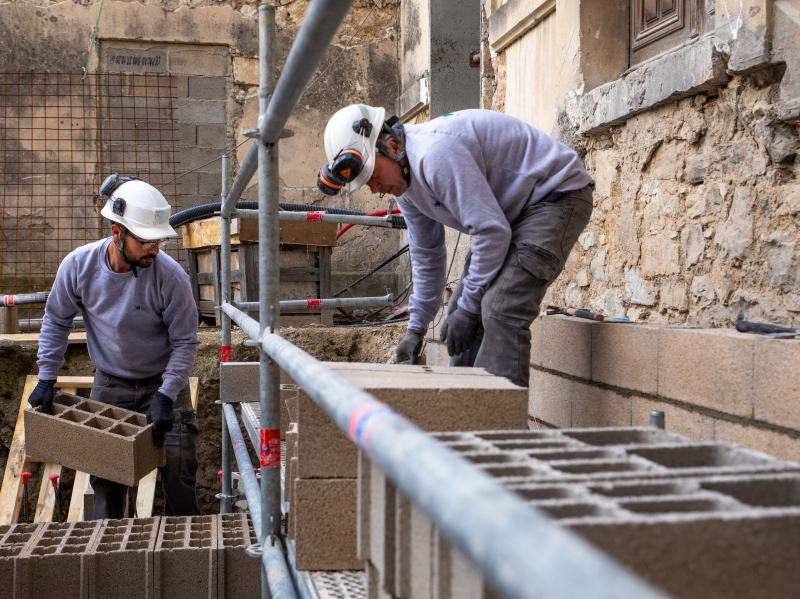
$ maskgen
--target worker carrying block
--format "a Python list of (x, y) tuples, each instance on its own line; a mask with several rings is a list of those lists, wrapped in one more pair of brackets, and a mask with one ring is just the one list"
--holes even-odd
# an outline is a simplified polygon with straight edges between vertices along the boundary
[[(29, 404), (51, 415), (57, 372), (64, 362), (64, 355), (75, 316), (82, 314), (86, 329), (89, 355), (96, 368), (90, 399), (147, 415), (147, 424), (153, 423), (152, 443), (160, 448), (166, 443), (166, 465), (159, 468), (165, 496), (165, 514), (176, 516), (200, 515), (196, 486), (198, 428), (187, 381), (197, 353), (197, 312), (187, 273), (169, 256), (161, 252), (169, 238), (178, 236), (169, 224), (170, 206), (158, 189), (137, 178), (114, 175), (104, 181), (99, 195), (107, 203), (100, 213), (111, 221), (111, 237), (74, 249), (61, 263), (47, 303), (41, 331), (38, 352), (39, 382), (29, 398)], [(93, 475), (89, 481), (95, 493), (93, 519), (122, 519), (128, 487)]]
[(397, 347), (397, 361), (417, 362), (426, 329), (438, 311), (446, 277), (445, 225), (473, 237), (461, 279), (449, 303), (447, 318), (441, 329), (441, 341), (446, 342), (451, 366), (477, 366), (528, 387), (531, 337), (529, 326), (538, 315), (545, 292), (564, 267), (567, 257), (591, 216), (594, 184), (574, 151), (519, 119), (489, 110), (467, 110), (445, 115), (423, 124), (402, 126), (394, 116), (384, 123), (385, 109), (353, 104), (334, 114), (325, 131), (325, 147), (329, 163), (320, 171), (318, 187), (330, 195), (349, 183), (351, 193), (366, 184), (373, 193), (394, 195), (406, 221), (415, 288), (409, 304), (411, 315), (407, 335)]

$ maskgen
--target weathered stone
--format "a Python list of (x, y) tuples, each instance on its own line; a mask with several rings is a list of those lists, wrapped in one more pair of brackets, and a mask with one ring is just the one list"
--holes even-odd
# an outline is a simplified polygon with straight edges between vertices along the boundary
[(591, 231), (585, 231), (579, 236), (578, 241), (584, 250), (587, 250), (595, 245), (597, 245), (598, 241), (597, 235)]
[(583, 308), (583, 294), (581, 291), (579, 286), (575, 283), (571, 283), (568, 287), (565, 293), (565, 302), (567, 306), (579, 308)]
[(236, 84), (248, 85), (259, 85), (259, 62), (257, 58), (233, 57), (233, 64), (234, 80)]
[(631, 303), (640, 305), (651, 306), (655, 304), (655, 300), (648, 290), (640, 275), (632, 269), (625, 269), (625, 291), (627, 300)]
[(610, 152), (599, 151), (595, 153), (596, 161), (594, 178), (596, 185), (596, 193), (599, 197), (604, 198), (610, 197), (613, 183), (619, 180), (618, 168), (609, 161)]
[(752, 210), (756, 197), (756, 193), (751, 185), (747, 185), (735, 188), (733, 202), (726, 221), (718, 226), (714, 242), (723, 256), (728, 256), (732, 258), (744, 258), (746, 250), (753, 241), (753, 217)]
[(715, 297), (713, 279), (708, 275), (702, 275), (694, 278), (692, 282), (692, 295), (694, 304), (699, 308), (707, 306), (713, 302)]
[(585, 269), (581, 269), (578, 273), (576, 277), (576, 282), (579, 287), (585, 287), (589, 285), (589, 280), (588, 273)]
[(784, 232), (775, 232), (769, 236), (766, 247), (767, 267), (767, 273), (771, 285), (785, 290), (793, 290), (797, 288), (798, 278), (798, 257), (795, 250), (796, 246), (789, 234)]
[(681, 243), (683, 251), (684, 261), (686, 266), (694, 265), (702, 259), (704, 250), (704, 238), (702, 226), (698, 223), (689, 223), (683, 230), (681, 234)]
[(680, 273), (679, 251), (679, 244), (670, 240), (664, 233), (656, 236), (648, 236), (643, 239), (642, 246), (641, 267), (645, 276), (650, 276), (656, 274), (676, 274)]
[(625, 316), (625, 308), (622, 299), (612, 290), (608, 290), (590, 303), (590, 309), (594, 312), (599, 313), (611, 318), (621, 318)]
[(671, 281), (664, 284), (661, 289), (660, 296), (660, 305), (662, 309), (676, 309), (682, 311), (688, 309), (688, 301), (685, 281)]
[(600, 282), (604, 282), (606, 279), (604, 271), (604, 267), (606, 255), (606, 250), (599, 250), (596, 257), (590, 262), (590, 271), (594, 279)]

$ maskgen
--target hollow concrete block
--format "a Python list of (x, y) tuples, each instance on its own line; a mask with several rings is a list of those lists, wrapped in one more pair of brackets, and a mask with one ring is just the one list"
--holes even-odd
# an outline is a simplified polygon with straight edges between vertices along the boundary
[(166, 463), (166, 447), (154, 447), (152, 440), (152, 425), (146, 424), (146, 415), (58, 391), (54, 397), (53, 415), (46, 415), (38, 408), (25, 410), (26, 450), (29, 456), (60, 464), (65, 467), (88, 473), (132, 487), (143, 477), (156, 468)]
[(529, 416), (546, 423), (561, 428), (567, 428), (571, 426), (572, 420), (572, 392), (574, 380), (534, 369), (531, 369), (531, 374), (529, 392)]
[(294, 495), (295, 481), (297, 478), (298, 460), (296, 456), (293, 456), (290, 460), (287, 467), (286, 474), (288, 481), (286, 484), (286, 501), (293, 505), (295, 497)]
[[(654, 401), (634, 395), (631, 399), (632, 403), (632, 418), (631, 425), (636, 426), (650, 426), (650, 411), (659, 410), (665, 413), (666, 428), (670, 431), (687, 437), (696, 441), (714, 441), (715, 420), (698, 412), (683, 409), (672, 404)], [(727, 439), (733, 441), (737, 439)]]
[(357, 514), (358, 518), (357, 531), (357, 557), (366, 563), (370, 558), (370, 529), (371, 507), (371, 476), (372, 465), (371, 461), (363, 452), (359, 452), (358, 459), (357, 498), (358, 503)]
[(248, 514), (224, 514), (217, 516), (218, 522), (217, 530), (218, 534), (217, 550), (218, 584), (217, 599), (261, 599), (261, 569), (257, 560), (247, 555), (246, 550), (248, 546), (257, 543), (257, 537), (250, 518)]
[(626, 427), (631, 425), (632, 403), (631, 397), (622, 395), (610, 389), (602, 389), (575, 381), (572, 386), (572, 405), (571, 409), (572, 417), (571, 427)]
[(604, 325), (591, 327), (591, 380), (650, 394), (656, 394), (658, 390), (658, 340), (661, 327), (637, 324), (609, 323)]
[(297, 439), (297, 425), (295, 422), (286, 435), (286, 463), (284, 487), (284, 500), (291, 504), (292, 500), (292, 495), (294, 488), (293, 482), (296, 477), (295, 473), (297, 461), (296, 462)]
[(411, 540), (410, 549), (410, 578), (409, 582), (410, 594), (409, 599), (433, 599), (433, 539), (435, 532), (432, 522), (420, 509), (412, 504), (409, 521), (410, 529), (409, 536)]
[(588, 380), (591, 378), (592, 350), (592, 330), (594, 326), (601, 326), (589, 320), (559, 315), (545, 316), (540, 319), (540, 328), (537, 336), (540, 340), (538, 352), (541, 367)]
[(177, 597), (186, 597), (215, 599), (218, 591), (217, 574), (218, 522), (216, 516), (194, 516), (190, 517), (163, 517), (154, 552), (154, 599), (171, 599)]
[(17, 558), (29, 549), (34, 542), (44, 524), (25, 524), (4, 525), (0, 530), (0, 597), (14, 598), (14, 593)]
[(88, 595), (88, 564), (89, 551), (100, 529), (101, 521), (88, 522), (48, 523), (41, 527), (37, 536), (16, 559), (14, 598), (25, 598), (52, 597), (56, 599), (85, 599)]
[(664, 328), (659, 335), (658, 394), (665, 397), (751, 419), (753, 415), (753, 366), (755, 337), (749, 335), (720, 329), (700, 330)]
[(754, 341), (754, 398), (756, 419), (789, 428), (800, 429), (800, 406), (797, 400), (800, 396), (800, 372), (797, 367), (800, 362), (800, 344), (792, 340), (780, 340), (758, 339)]
[(153, 555), (160, 526), (160, 517), (135, 519), (103, 520), (99, 531), (87, 554), (88, 568), (88, 599), (104, 599), (111, 596), (117, 599), (152, 599), (154, 591)]
[(300, 570), (334, 570), (363, 569), (364, 564), (357, 556), (357, 479), (313, 479), (309, 480), (298, 478), (295, 482), (294, 504), (292, 508), (295, 530), (296, 567)]
[[(394, 365), (328, 363), (329, 367), (351, 383), (371, 394), (424, 430), (447, 431), (489, 429), (527, 429), (527, 390), (514, 385), (505, 378), (493, 376), (482, 369)], [(322, 409), (301, 390), (298, 405), (298, 424), (300, 433), (298, 437), (298, 477), (303, 478), (357, 478), (357, 448)]]

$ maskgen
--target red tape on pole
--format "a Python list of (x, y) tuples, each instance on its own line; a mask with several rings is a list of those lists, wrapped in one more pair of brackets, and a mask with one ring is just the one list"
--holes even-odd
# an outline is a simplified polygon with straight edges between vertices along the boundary
[(308, 299), (307, 302), (307, 308), (311, 309), (312, 308), (316, 308), (321, 306), (322, 304), (322, 300), (320, 299)]
[(231, 362), (231, 346), (221, 346), (221, 362)]
[(260, 437), (261, 441), (260, 450), (260, 463), (262, 467), (280, 467), (281, 461), (280, 429), (260, 429)]
[(321, 213), (307, 213), (306, 221), (309, 222), (322, 222), (323, 218), (323, 214)]

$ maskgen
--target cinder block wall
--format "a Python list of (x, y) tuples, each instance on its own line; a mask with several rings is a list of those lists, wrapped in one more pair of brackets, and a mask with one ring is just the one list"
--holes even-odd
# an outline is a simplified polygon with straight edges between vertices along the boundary
[[(529, 394), (529, 428), (540, 428), (641, 426), (648, 424), (650, 410), (664, 410), (667, 429), (699, 441), (726, 440), (788, 460), (800, 461), (800, 343), (792, 340), (771, 340), (729, 329), (693, 329), (644, 324), (601, 323), (565, 316), (543, 316), (532, 324), (531, 379)], [(446, 346), (438, 343), (438, 327), (428, 335), (427, 364), (447, 364)]]

